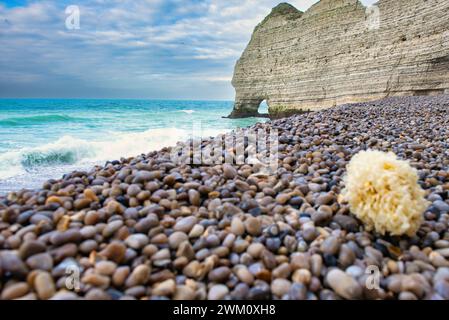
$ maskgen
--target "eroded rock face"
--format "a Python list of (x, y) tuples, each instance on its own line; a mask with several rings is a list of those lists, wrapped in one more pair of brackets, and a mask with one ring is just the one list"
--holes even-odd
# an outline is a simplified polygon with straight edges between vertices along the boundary
[(435, 95), (449, 92), (449, 0), (380, 0), (375, 7), (367, 8), (357, 0), (322, 0), (303, 13), (285, 2), (274, 8), (268, 17), (256, 27), (249, 44), (236, 65), (232, 84), (236, 90), (236, 100), (234, 109), (230, 117), (244, 117), (258, 115), (258, 107), (263, 100), (267, 100), (270, 114), (275, 117), (308, 110), (315, 110), (346, 103), (370, 101), (390, 96), (419, 95)]

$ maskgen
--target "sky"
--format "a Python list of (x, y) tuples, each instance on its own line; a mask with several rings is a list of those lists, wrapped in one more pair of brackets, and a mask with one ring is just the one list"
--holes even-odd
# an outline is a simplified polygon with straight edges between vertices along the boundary
[[(55, 1), (9, 0), (0, 2), (0, 98), (97, 98), (233, 100), (235, 93), (231, 83), (235, 63), (245, 48), (256, 25), (282, 0), (275, 0), (61, 0)], [(290, 3), (303, 12), (317, 0), (291, 0)], [(79, 10), (79, 28), (74, 28), (76, 21), (70, 11), (66, 13), (67, 6), (77, 6)], [(375, 0), (363, 0), (364, 5), (374, 4)]]

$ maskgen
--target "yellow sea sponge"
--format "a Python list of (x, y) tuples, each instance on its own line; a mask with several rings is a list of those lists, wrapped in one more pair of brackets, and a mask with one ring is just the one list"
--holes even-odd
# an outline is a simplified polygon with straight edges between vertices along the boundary
[(353, 157), (347, 167), (347, 174), (344, 179), (346, 186), (342, 193), (342, 200), (348, 202), (351, 210), (366, 226), (367, 231), (374, 230), (383, 235), (387, 233), (394, 235), (406, 235), (411, 236), (415, 235), (423, 221), (423, 214), (430, 203), (425, 200), (425, 192), (418, 183), (418, 174), (416, 169), (412, 168), (407, 161), (399, 160), (395, 154), (391, 152), (387, 153), (370, 150), (360, 152)]

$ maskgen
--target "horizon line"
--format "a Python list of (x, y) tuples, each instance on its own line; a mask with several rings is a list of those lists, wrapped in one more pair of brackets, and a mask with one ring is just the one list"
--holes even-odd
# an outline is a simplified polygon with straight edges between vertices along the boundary
[(36, 98), (32, 98), (26, 97), (28, 98), (6, 97), (0, 97), (0, 100), (137, 100), (141, 100), (164, 101), (217, 101), (230, 102), (234, 102), (234, 99), (193, 99), (173, 98), (50, 98), (41, 98), (43, 97)]

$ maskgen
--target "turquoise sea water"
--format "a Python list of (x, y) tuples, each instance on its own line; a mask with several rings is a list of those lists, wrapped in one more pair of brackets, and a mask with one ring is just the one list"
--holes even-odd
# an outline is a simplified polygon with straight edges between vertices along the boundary
[(27, 188), (40, 187), (45, 180), (60, 177), (64, 174), (76, 169), (85, 169), (96, 164), (104, 164), (105, 161), (118, 159), (160, 149), (165, 146), (175, 145), (177, 141), (188, 139), (194, 125), (201, 128), (204, 136), (213, 136), (240, 127), (248, 126), (267, 119), (254, 118), (233, 120), (221, 118), (231, 113), (233, 102), (227, 101), (102, 100), (44, 100), (0, 99), (0, 193)]

